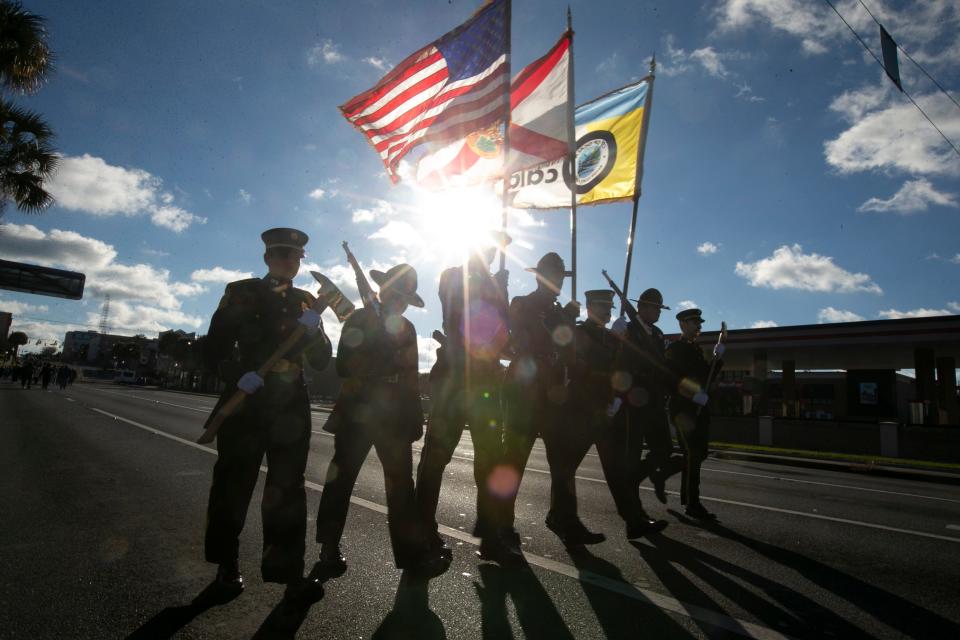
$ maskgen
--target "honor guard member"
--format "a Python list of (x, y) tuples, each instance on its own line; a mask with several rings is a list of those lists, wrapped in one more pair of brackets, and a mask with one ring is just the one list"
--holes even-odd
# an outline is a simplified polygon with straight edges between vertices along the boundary
[[(618, 430), (623, 430), (628, 459), (630, 480), (635, 492), (644, 477), (649, 477), (659, 501), (666, 504), (665, 482), (670, 473), (672, 442), (666, 410), (666, 399), (672, 375), (665, 361), (665, 335), (656, 325), (663, 309), (670, 310), (663, 303), (662, 294), (653, 287), (643, 292), (637, 300), (637, 320), (625, 323), (622, 318), (615, 323), (613, 330), (624, 335), (625, 341), (621, 344), (618, 370), (627, 371), (630, 381), (621, 407), (616, 417)], [(633, 538), (660, 531), (668, 525), (664, 520), (652, 521), (645, 515), (633, 525), (628, 527), (628, 537)], [(642, 447), (644, 443), (648, 451), (646, 458), (641, 461)]]
[[(703, 322), (701, 309), (691, 308), (675, 314), (681, 330), (681, 338), (670, 345), (666, 351), (666, 359), (678, 382), (669, 400), (669, 413), (684, 453), (684, 465), (681, 483), (681, 503), (686, 506), (686, 514), (699, 520), (713, 520), (717, 518), (700, 503), (700, 468), (707, 456), (710, 416), (707, 408), (708, 396), (706, 387), (710, 366), (696, 340), (700, 333)], [(719, 342), (714, 348), (713, 354), (716, 361), (716, 372), (722, 366), (723, 344)]]
[[(292, 287), (309, 237), (296, 229), (276, 228), (264, 232), (266, 276), (229, 283), (212, 321), (202, 350), (207, 368), (216, 368), (226, 384), (218, 408), (239, 389), (249, 394), (239, 410), (227, 417), (217, 435), (218, 458), (214, 468), (208, 508), (205, 547), (206, 560), (219, 565), (216, 582), (225, 592), (238, 593), (244, 588), (238, 560), (239, 538), (264, 456), (268, 466), (262, 504), (263, 533), (262, 576), (265, 582), (287, 583), (286, 598), (318, 598), (324, 595), (320, 583), (303, 579), (306, 515), (304, 476), (311, 434), (311, 413), (303, 373), (304, 360), (317, 371), (327, 367), (331, 354), (331, 344), (324, 332), (319, 313), (311, 309), (315, 299), (309, 292)], [(256, 372), (300, 324), (307, 328), (302, 340), (262, 378)]]
[(509, 317), (513, 355), (504, 384), (505, 413), (504, 418), (504, 471), (494, 483), (493, 490), (502, 496), (501, 528), (496, 547), (492, 548), (481, 546), (481, 557), (510, 563), (523, 560), (519, 536), (514, 528), (516, 498), (533, 444), (538, 435), (543, 438), (550, 461), (562, 447), (561, 419), (567, 396), (569, 370), (574, 358), (574, 326), (579, 313), (579, 303), (572, 301), (563, 307), (556, 301), (567, 273), (563, 259), (557, 254), (552, 252), (543, 256), (531, 271), (537, 275), (537, 289), (530, 294), (513, 298), (509, 310)]
[(494, 498), (489, 489), (490, 473), (500, 460), (502, 448), (502, 417), (500, 395), (503, 374), (500, 358), (509, 341), (508, 322), (507, 270), (491, 275), (490, 266), (498, 250), (502, 250), (512, 241), (507, 233), (491, 232), (491, 242), (480, 250), (472, 252), (465, 265), (446, 269), (440, 276), (439, 293), (442, 309), (444, 341), (437, 353), (437, 361), (430, 373), (432, 405), (417, 473), (416, 497), (421, 519), (431, 532), (431, 544), (449, 554), (437, 531), (436, 513), (444, 470), (451, 459), (462, 435), (465, 424), (469, 424), (474, 450), (474, 473), (477, 490), (477, 512), (474, 535), (484, 539), (496, 535)]
[(371, 448), (375, 448), (384, 473), (390, 537), (397, 568), (410, 570), (420, 575), (438, 575), (448, 568), (449, 562), (438, 549), (432, 549), (416, 512), (412, 464), (412, 443), (422, 437), (424, 415), (420, 398), (417, 335), (414, 325), (402, 315), (409, 305), (422, 308), (425, 304), (417, 293), (417, 273), (410, 265), (400, 264), (384, 272), (372, 270), (369, 277), (379, 286), (379, 308), (365, 307), (354, 312), (343, 325), (336, 361), (337, 371), (343, 382), (338, 399), (324, 429), (335, 436), (333, 457), (329, 465), (317, 517), (317, 542), (321, 544), (320, 558), (311, 574), (324, 579), (341, 575), (348, 566), (339, 546), (345, 525), (351, 494), (363, 463)]

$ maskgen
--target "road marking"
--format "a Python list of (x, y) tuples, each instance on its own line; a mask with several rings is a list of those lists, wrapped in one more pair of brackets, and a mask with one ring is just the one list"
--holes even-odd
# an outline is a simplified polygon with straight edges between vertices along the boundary
[[(769, 628), (688, 603), (643, 587), (639, 585), (616, 580), (574, 567), (548, 558), (524, 552), (528, 563), (558, 574), (637, 600), (646, 604), (706, 623), (757, 640), (789, 640), (787, 636)], [(211, 454), (217, 455), (215, 450), (161, 430), (91, 406), (93, 411), (151, 433)], [(448, 536), (475, 546), (479, 546), (480, 540), (460, 530), (440, 524), (439, 531)], [(356, 505), (386, 516), (387, 506), (351, 495), (350, 501)], [(322, 493), (323, 485), (306, 479), (304, 484), (308, 488)], [(268, 467), (261, 465), (259, 470), (265, 474)]]
[(151, 398), (136, 395), (132, 394), (113, 391), (93, 387), (93, 389), (100, 392), (129, 398), (140, 399), (149, 402), (182, 408), (203, 413), (209, 413), (214, 407), (194, 407), (158, 400)]
[(724, 470), (714, 468), (702, 467), (702, 471), (709, 471), (715, 473), (738, 475), (805, 484), (854, 490), (892, 495), (950, 502), (960, 504), (960, 500), (917, 494), (875, 489), (842, 484), (831, 483), (798, 479), (770, 475)]
[(947, 529), (956, 530), (960, 531), (960, 525), (956, 525), (950, 524), (952, 525), (946, 525), (946, 527)]
[(71, 398), (67, 397), (65, 397), (65, 401), (66, 400), (70, 402), (75, 402), (75, 400)]

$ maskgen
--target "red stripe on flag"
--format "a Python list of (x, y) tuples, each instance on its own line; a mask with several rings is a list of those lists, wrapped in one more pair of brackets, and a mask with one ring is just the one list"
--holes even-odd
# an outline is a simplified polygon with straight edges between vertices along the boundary
[(525, 154), (543, 158), (553, 158), (565, 156), (569, 153), (568, 145), (566, 141), (556, 139), (521, 126), (511, 124), (510, 131), (510, 139), (511, 147)]
[[(341, 106), (339, 108), (348, 119), (354, 116), (365, 107), (376, 102), (379, 98), (388, 93), (391, 89), (422, 69), (439, 60), (443, 55), (431, 44), (410, 56), (393, 69), (372, 88), (356, 96)], [(432, 49), (433, 53), (427, 53)]]
[(516, 107), (532, 93), (568, 51), (570, 42), (570, 35), (568, 31), (557, 43), (552, 50), (536, 61), (525, 67), (512, 83), (511, 96), (511, 109)]

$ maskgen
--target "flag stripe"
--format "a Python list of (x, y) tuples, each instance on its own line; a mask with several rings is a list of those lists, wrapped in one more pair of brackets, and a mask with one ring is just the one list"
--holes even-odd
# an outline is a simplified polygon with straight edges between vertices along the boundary
[[(436, 69), (436, 65), (446, 66), (441, 54), (435, 47), (431, 46), (426, 49), (411, 56), (392, 71), (398, 76), (391, 79), (390, 74), (373, 88), (351, 100), (340, 108), (348, 119), (352, 119), (366, 115), (372, 111), (378, 109), (387, 101), (391, 100), (397, 93), (401, 92), (424, 77), (429, 75)], [(385, 82), (390, 78), (390, 83)]]
[(569, 49), (569, 36), (564, 36), (549, 53), (522, 70), (518, 77), (514, 79), (511, 91), (511, 108), (515, 108), (533, 92), (566, 54)]
[[(519, 126), (511, 126), (510, 133), (511, 151), (515, 151), (536, 157), (535, 162), (542, 162), (546, 159), (562, 157), (569, 153), (568, 142), (541, 134), (533, 130)], [(516, 161), (512, 161), (510, 165), (515, 165)]]

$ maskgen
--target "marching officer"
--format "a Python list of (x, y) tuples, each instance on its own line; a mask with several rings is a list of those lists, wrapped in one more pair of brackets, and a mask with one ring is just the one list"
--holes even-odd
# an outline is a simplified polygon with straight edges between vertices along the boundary
[(437, 352), (437, 360), (430, 374), (433, 402), (417, 474), (416, 498), (421, 518), (431, 532), (431, 544), (450, 554), (437, 532), (436, 513), (444, 470), (459, 443), (466, 422), (469, 426), (474, 447), (474, 473), (477, 490), (477, 517), (473, 535), (489, 540), (497, 531), (494, 521), (495, 499), (489, 488), (490, 474), (500, 459), (502, 446), (502, 418), (500, 394), (503, 373), (499, 360), (509, 340), (508, 323), (507, 270), (491, 275), (490, 266), (496, 254), (512, 241), (504, 232), (492, 232), (489, 246), (471, 254), (465, 265), (449, 268), (441, 273), (439, 287), (445, 342)]
[(575, 330), (576, 359), (571, 371), (568, 406), (564, 412), (565, 422), (558, 440), (563, 447), (552, 446), (548, 451), (552, 481), (551, 494), (551, 508), (546, 523), (568, 545), (597, 543), (605, 539), (603, 534), (589, 532), (578, 518), (575, 485), (575, 472), (592, 444), (596, 446), (606, 481), (619, 513), (626, 523), (629, 537), (635, 537), (655, 526), (643, 509), (636, 486), (630, 483), (630, 467), (627, 455), (628, 442), (625, 420), (613, 421), (622, 405), (621, 393), (626, 375), (617, 369), (617, 356), (622, 339), (607, 328), (614, 303), (612, 290), (591, 290), (585, 292), (587, 317)]
[[(206, 560), (219, 565), (215, 584), (227, 593), (237, 594), (244, 588), (238, 560), (239, 538), (264, 455), (269, 463), (262, 505), (263, 531), (262, 576), (264, 581), (288, 584), (285, 598), (316, 600), (324, 595), (320, 582), (303, 579), (306, 518), (304, 478), (311, 433), (311, 417), (307, 391), (302, 373), (304, 360), (320, 371), (330, 362), (331, 344), (324, 332), (319, 313), (311, 308), (315, 301), (310, 293), (293, 287), (292, 280), (297, 275), (309, 236), (295, 229), (275, 228), (264, 232), (266, 277), (230, 282), (212, 319), (202, 352), (208, 368), (217, 370), (226, 384), (218, 408), (239, 389), (249, 395), (242, 406), (225, 420), (217, 436), (218, 458), (214, 468), (208, 508), (205, 547)], [(307, 328), (302, 340), (262, 378), (256, 371), (300, 324)]]
[(333, 457), (329, 465), (317, 517), (316, 539), (321, 545), (320, 557), (311, 575), (323, 578), (340, 576), (348, 567), (339, 545), (344, 529), (351, 494), (363, 463), (371, 448), (375, 448), (383, 468), (388, 512), (389, 531), (397, 567), (428, 576), (438, 575), (448, 568), (450, 562), (437, 548), (431, 548), (416, 512), (412, 464), (412, 443), (422, 437), (424, 415), (420, 398), (417, 337), (414, 325), (402, 315), (409, 305), (423, 308), (424, 302), (417, 293), (417, 273), (409, 264), (399, 264), (384, 272), (372, 269), (370, 276), (379, 287), (379, 308), (365, 307), (357, 310), (344, 322), (336, 362), (338, 375), (344, 379), (338, 399), (324, 429), (335, 436)]
[(543, 256), (534, 268), (526, 269), (536, 274), (538, 288), (530, 294), (516, 297), (510, 302), (509, 315), (513, 355), (504, 384), (505, 413), (504, 418), (504, 462), (509, 477), (495, 485), (503, 500), (498, 545), (494, 548), (481, 546), (481, 558), (506, 562), (523, 562), (519, 536), (514, 528), (516, 497), (533, 444), (538, 435), (543, 437), (550, 461), (554, 454), (550, 451), (562, 447), (562, 434), (559, 429), (566, 401), (569, 371), (574, 359), (574, 326), (579, 313), (579, 303), (572, 301), (562, 307), (557, 301), (566, 272), (564, 261), (558, 254), (551, 252)]
[[(700, 333), (703, 322), (701, 309), (692, 308), (676, 313), (682, 335), (680, 339), (670, 344), (666, 351), (666, 360), (678, 382), (669, 400), (669, 413), (684, 453), (684, 465), (681, 483), (681, 503), (686, 506), (685, 513), (695, 519), (707, 521), (716, 519), (716, 515), (708, 511), (700, 501), (700, 468), (707, 456), (710, 415), (706, 406), (709, 399), (706, 387), (710, 366), (696, 340)], [(719, 371), (725, 347), (721, 342), (714, 346), (715, 371)]]
[[(649, 476), (659, 502), (666, 504), (665, 482), (670, 473), (670, 458), (672, 443), (666, 411), (666, 398), (672, 374), (666, 364), (664, 334), (656, 325), (662, 310), (670, 308), (663, 304), (662, 294), (656, 288), (648, 288), (637, 298), (636, 319), (625, 324), (621, 318), (615, 325), (613, 330), (623, 335), (619, 357), (618, 370), (627, 371), (630, 382), (623, 404), (616, 417), (616, 429), (622, 431), (629, 461), (629, 476), (633, 491), (637, 491), (643, 478)], [(668, 525), (664, 520), (650, 520), (645, 514), (628, 528), (628, 539), (660, 531)], [(641, 461), (642, 443), (648, 449), (647, 457)]]

